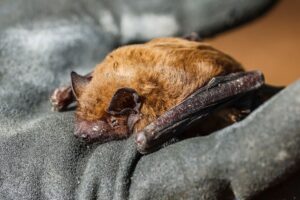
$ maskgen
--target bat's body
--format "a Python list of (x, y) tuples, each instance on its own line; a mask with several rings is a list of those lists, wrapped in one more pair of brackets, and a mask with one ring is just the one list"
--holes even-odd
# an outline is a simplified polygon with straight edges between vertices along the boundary
[(80, 137), (86, 138), (89, 140), (101, 140), (105, 141), (113, 139), (126, 138), (132, 133), (138, 132), (144, 129), (146, 125), (154, 121), (160, 116), (181, 102), (198, 89), (202, 87), (206, 84), (214, 77), (233, 73), (243, 71), (241, 65), (229, 56), (204, 43), (196, 42), (178, 38), (159, 38), (143, 44), (125, 46), (117, 49), (111, 53), (96, 67), (91, 75), (92, 78), (88, 78), (72, 73), (72, 85), (74, 94), (78, 103), (76, 114), (76, 121), (75, 134)]

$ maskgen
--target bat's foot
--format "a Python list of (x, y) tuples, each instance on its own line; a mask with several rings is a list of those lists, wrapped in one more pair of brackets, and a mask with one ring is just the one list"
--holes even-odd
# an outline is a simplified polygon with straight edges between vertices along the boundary
[(188, 40), (191, 41), (201, 41), (201, 38), (198, 33), (194, 32), (193, 32), (189, 34), (184, 36), (183, 38)]
[(53, 93), (50, 98), (50, 101), (52, 105), (52, 110), (55, 111), (61, 111), (67, 108), (74, 100), (74, 95), (73, 95), (71, 87), (60, 87), (56, 89), (55, 89)]

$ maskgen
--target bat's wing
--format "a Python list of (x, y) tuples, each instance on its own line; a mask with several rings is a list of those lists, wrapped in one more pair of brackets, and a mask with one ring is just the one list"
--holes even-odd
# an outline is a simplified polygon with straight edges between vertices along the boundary
[(155, 121), (151, 123), (136, 135), (136, 142), (138, 151), (144, 154), (152, 151), (160, 147), (160, 146), (171, 138), (179, 134), (188, 126), (195, 121), (206, 116), (214, 111), (231, 103), (243, 96), (262, 87), (264, 83), (264, 78), (261, 72), (257, 71), (253, 71), (251, 72), (245, 72), (233, 73), (229, 75), (216, 77), (203, 87), (196, 91), (181, 103), (178, 105), (172, 108), (161, 116)]

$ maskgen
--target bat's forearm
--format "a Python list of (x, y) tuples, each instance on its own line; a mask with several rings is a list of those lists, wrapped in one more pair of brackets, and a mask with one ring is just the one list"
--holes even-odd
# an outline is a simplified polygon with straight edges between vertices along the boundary
[(138, 150), (142, 153), (146, 153), (156, 148), (172, 137), (176, 136), (181, 129), (194, 121), (203, 117), (223, 106), (244, 94), (260, 88), (264, 82), (263, 75), (259, 72), (256, 71), (252, 72), (243, 72), (231, 74), (226, 76), (218, 77), (209, 82), (205, 87), (203, 87), (194, 93), (183, 102), (171, 109), (161, 116), (155, 121), (147, 126), (147, 127), (136, 135), (136, 141)]

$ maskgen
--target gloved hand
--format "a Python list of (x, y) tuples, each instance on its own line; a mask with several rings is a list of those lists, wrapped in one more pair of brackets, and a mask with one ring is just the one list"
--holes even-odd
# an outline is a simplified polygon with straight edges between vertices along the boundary
[[(239, 24), (258, 15), (274, 2), (270, 0), (250, 1), (195, 1), (130, 1), (43, 1), (16, 1), (2, 1), (0, 11), (0, 86), (0, 199), (157, 199), (161, 198), (206, 199), (247, 199), (261, 195), (265, 199), (270, 195), (277, 195), (273, 199), (282, 199), (294, 196), (299, 197), (296, 178), (284, 182), (298, 172), (299, 152), (299, 102), (300, 81), (288, 87), (262, 106), (243, 121), (209, 136), (189, 139), (169, 146), (154, 153), (143, 157), (137, 153), (133, 139), (88, 146), (73, 138), (73, 112), (56, 113), (50, 111), (49, 96), (54, 88), (69, 81), (69, 71), (75, 70), (83, 74), (91, 70), (114, 46), (136, 40), (145, 40), (152, 37), (185, 34), (196, 31), (203, 37)], [(280, 183), (280, 190), (271, 188)]]

